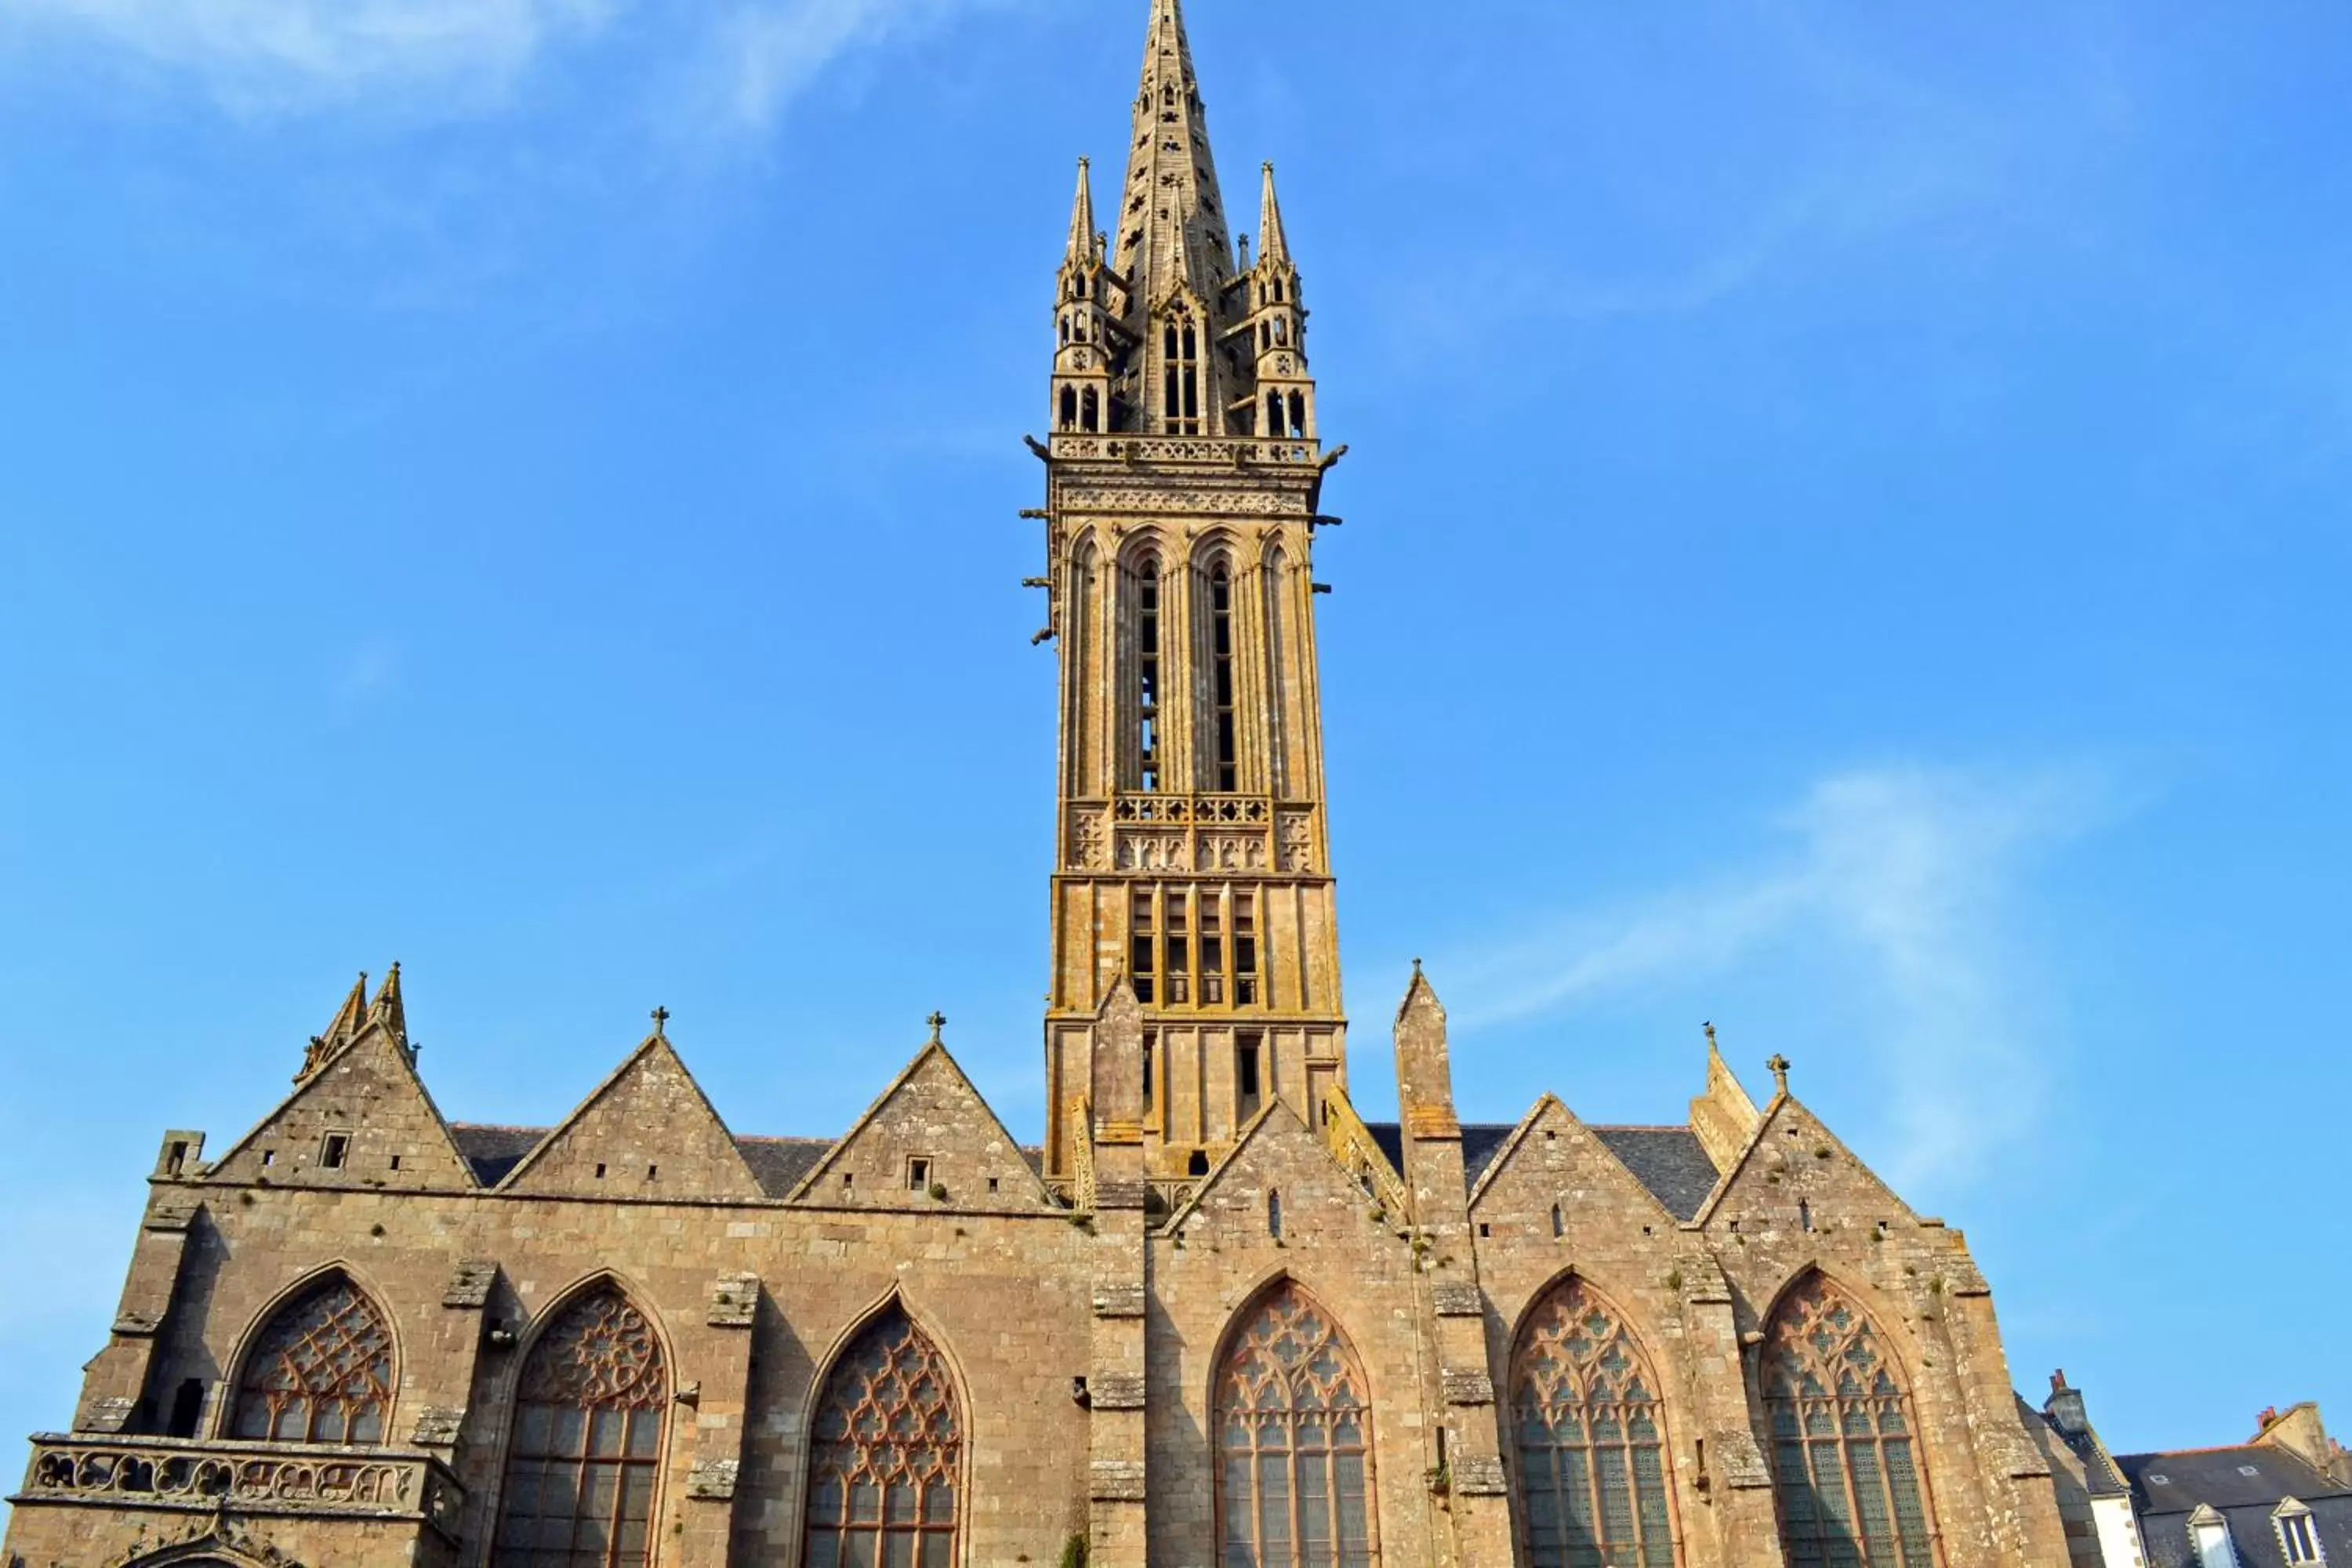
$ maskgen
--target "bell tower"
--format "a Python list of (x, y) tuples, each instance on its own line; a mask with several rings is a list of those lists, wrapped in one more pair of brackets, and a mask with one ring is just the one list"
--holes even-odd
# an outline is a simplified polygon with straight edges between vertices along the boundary
[(1328, 837), (1313, 611), (1312, 556), (1324, 474), (1339, 455), (1319, 446), (1298, 279), (1266, 166), (1256, 252), (1229, 231), (1179, 0), (1154, 0), (1125, 177), (1110, 235), (1098, 231), (1085, 163), (1057, 287), (1050, 443), (1035, 444), (1047, 467), (1048, 631), (1059, 651), (1059, 834), (1052, 887), (1052, 966), (1046, 1028), (1050, 1173), (1069, 1181), (1102, 1150), (1140, 1150), (1114, 1163), (1160, 1183), (1202, 1173), (1275, 1100), (1319, 1126), (1325, 1089), (1346, 1083), (1345, 1031)]

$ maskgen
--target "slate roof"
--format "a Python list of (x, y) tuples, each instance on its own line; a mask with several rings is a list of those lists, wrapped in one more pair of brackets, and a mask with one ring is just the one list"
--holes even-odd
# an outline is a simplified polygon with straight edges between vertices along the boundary
[(1687, 1127), (1598, 1127), (1591, 1129), (1679, 1222), (1694, 1219), (1720, 1180), (1720, 1173), (1692, 1130)]
[(835, 1145), (832, 1140), (805, 1138), (738, 1137), (733, 1141), (767, 1196), (780, 1200), (789, 1195)]
[(482, 1187), (493, 1186), (513, 1170), (547, 1136), (551, 1129), (453, 1123), (449, 1128), (452, 1138)]
[(2094, 1498), (2123, 1497), (2131, 1489), (2101, 1445), (2090, 1431), (2070, 1436), (2058, 1426), (2044, 1409), (2034, 1406), (2021, 1394), (2015, 1396), (2021, 1420), (2048, 1432), (2052, 1439), (2073, 1454), (2084, 1467), (2087, 1493)]
[[(1591, 1130), (1677, 1220), (1693, 1219), (1719, 1180), (1719, 1173), (1693, 1131), (1687, 1127), (1596, 1127)], [(1465, 1184), (1474, 1188), (1517, 1128), (1515, 1124), (1464, 1124), (1461, 1129)], [(1367, 1123), (1376, 1144), (1397, 1170), (1402, 1171), (1402, 1137), (1399, 1123)]]
[(2328, 1563), (2352, 1563), (2352, 1489), (2338, 1485), (2298, 1456), (2273, 1447), (2246, 1447), (2117, 1457), (2116, 1463), (2132, 1488), (2151, 1568), (2200, 1568), (2189, 1533), (2188, 1516), (2200, 1505), (2210, 1505), (2226, 1517), (2242, 1568), (2288, 1568), (2272, 1515), (2284, 1498), (2292, 1497), (2311, 1509), (2315, 1533)]

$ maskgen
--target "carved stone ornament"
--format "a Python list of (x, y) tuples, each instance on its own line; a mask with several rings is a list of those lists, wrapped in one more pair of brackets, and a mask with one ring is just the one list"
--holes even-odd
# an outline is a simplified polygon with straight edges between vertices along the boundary
[(1069, 853), (1072, 865), (1078, 868), (1095, 870), (1105, 868), (1108, 858), (1108, 839), (1103, 812), (1097, 810), (1083, 810), (1073, 814)]
[(1278, 870), (1288, 873), (1312, 874), (1315, 870), (1314, 838), (1312, 821), (1305, 814), (1284, 814), (1279, 825)]
[(223, 1558), (251, 1568), (304, 1568), (303, 1563), (254, 1534), (240, 1522), (216, 1512), (212, 1518), (197, 1521), (185, 1530), (159, 1541), (143, 1541), (110, 1563), (107, 1568), (163, 1568), (175, 1563), (207, 1564)]

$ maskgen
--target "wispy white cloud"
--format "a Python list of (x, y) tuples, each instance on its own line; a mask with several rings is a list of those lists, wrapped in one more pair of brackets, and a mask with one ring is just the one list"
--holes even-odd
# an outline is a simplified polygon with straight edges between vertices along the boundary
[(1912, 768), (1846, 772), (1822, 780), (1777, 821), (1780, 852), (1710, 884), (1673, 889), (1615, 908), (1574, 912), (1548, 925), (1538, 935), (1445, 964), (1460, 1026), (1496, 1026), (1694, 983), (1800, 954), (1832, 959), (1861, 993), (1853, 1012), (1871, 1033), (1851, 1047), (1877, 1066), (1892, 1095), (1890, 1175), (1900, 1183), (1964, 1181), (1989, 1156), (2032, 1131), (2042, 1110), (2037, 1043), (2042, 981), (2007, 936), (2032, 853), (2084, 831), (2113, 808), (2097, 779), (2074, 771), (2005, 776)]
[(432, 101), (451, 111), (500, 100), (550, 44), (593, 32), (607, 21), (621, 0), (0, 0), (0, 41), (84, 42), (121, 51), (137, 62), (197, 78), (226, 106), (239, 112), (274, 113), (386, 100)]
[(929, 31), (961, 13), (1004, 0), (746, 0), (724, 10), (705, 36), (678, 96), (688, 131), (717, 136), (764, 133), (827, 70), (859, 51)]

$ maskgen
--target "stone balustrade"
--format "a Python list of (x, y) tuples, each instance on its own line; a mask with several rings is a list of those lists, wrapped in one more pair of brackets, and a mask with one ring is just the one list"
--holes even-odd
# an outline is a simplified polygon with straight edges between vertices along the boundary
[(432, 1455), (410, 1450), (151, 1437), (44, 1435), (37, 1437), (23, 1489), (9, 1501), (17, 1506), (59, 1504), (208, 1512), (226, 1504), (244, 1513), (350, 1517), (424, 1522), (454, 1541), (465, 1495), (455, 1477)]

